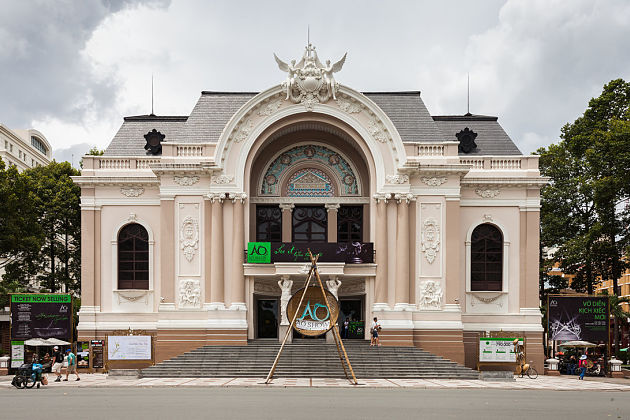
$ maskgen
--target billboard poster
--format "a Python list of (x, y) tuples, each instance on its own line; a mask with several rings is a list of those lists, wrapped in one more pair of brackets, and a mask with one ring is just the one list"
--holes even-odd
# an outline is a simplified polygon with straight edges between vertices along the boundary
[(373, 243), (354, 242), (350, 243), (306, 243), (284, 242), (248, 242), (247, 263), (303, 262), (311, 262), (308, 253), (309, 248), (314, 255), (320, 254), (318, 262), (343, 262), (347, 264), (361, 264), (374, 262), (374, 250)]
[(72, 297), (68, 294), (11, 294), (11, 339), (18, 340), (27, 340), (33, 338), (55, 338), (71, 342), (72, 328)]
[(608, 296), (548, 296), (548, 329), (551, 340), (565, 341), (578, 340), (588, 341), (593, 343), (608, 342), (609, 316), (609, 307)]
[(151, 336), (108, 336), (108, 360), (152, 360), (151, 343)]
[[(479, 362), (505, 362), (516, 363), (516, 354), (514, 351), (514, 341), (517, 337), (509, 338), (479, 337)], [(523, 338), (518, 338), (520, 346), (524, 344)]]
[(103, 355), (104, 340), (91, 340), (90, 343), (92, 350), (92, 367), (96, 369), (97, 368), (104, 368)]
[(19, 368), (24, 362), (25, 351), (24, 346), (24, 341), (11, 341), (11, 368)]

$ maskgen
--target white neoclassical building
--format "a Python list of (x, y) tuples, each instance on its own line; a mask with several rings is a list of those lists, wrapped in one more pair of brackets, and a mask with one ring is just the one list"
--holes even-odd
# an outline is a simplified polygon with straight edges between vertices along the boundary
[(156, 339), (156, 360), (162, 360), (207, 344), (247, 345), (249, 339), (277, 339), (288, 323), (283, 313), (289, 296), (304, 282), (304, 254), (307, 248), (320, 253), (320, 273), (340, 302), (342, 319), (352, 321), (354, 338), (367, 338), (365, 325), (376, 315), (382, 322), (383, 345), (417, 346), (472, 367), (477, 362), (477, 338), (488, 331), (510, 331), (526, 337), (528, 357), (542, 367), (542, 332), (538, 298), (539, 192), (544, 182), (539, 173), (537, 156), (524, 156), (494, 117), (478, 115), (431, 116), (418, 92), (358, 92), (333, 79), (346, 60), (322, 64), (310, 45), (298, 63), (277, 62), (286, 75), (285, 81), (260, 93), (204, 91), (189, 116), (128, 116), (102, 156), (85, 156), (83, 174), (75, 179), (82, 189), (82, 305), (78, 327), (80, 339), (102, 338), (112, 331), (130, 328), (154, 332)]

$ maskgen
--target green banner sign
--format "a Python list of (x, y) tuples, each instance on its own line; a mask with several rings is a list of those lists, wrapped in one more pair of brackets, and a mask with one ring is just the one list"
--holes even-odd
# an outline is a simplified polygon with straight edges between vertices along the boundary
[(11, 297), (11, 302), (14, 303), (71, 303), (71, 295), (67, 294), (12, 294)]
[(271, 263), (271, 242), (249, 242), (247, 252), (247, 263)]

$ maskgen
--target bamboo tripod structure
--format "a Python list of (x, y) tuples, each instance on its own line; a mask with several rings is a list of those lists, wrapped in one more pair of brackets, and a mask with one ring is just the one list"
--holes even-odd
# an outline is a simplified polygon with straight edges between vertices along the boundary
[[(359, 385), (339, 333), (336, 321), (332, 328), (333, 335), (337, 351), (347, 380), (354, 385)], [(303, 292), (297, 307), (299, 309), (301, 307), (309, 285), (314, 275), (321, 290), (329, 314), (332, 314), (328, 301), (323, 284), (319, 275), (317, 267), (317, 261), (320, 256), (314, 257), (309, 248), (308, 252), (312, 263), (305, 283), (303, 288)], [(295, 324), (299, 311), (297, 309), (293, 316), (289, 327), (283, 339), (281, 346), (264, 383), (269, 384), (272, 380), (276, 368), (287, 340)], [(349, 368), (352, 379), (347, 373)], [(348, 370), (344, 362), (344, 357), (348, 367)]]

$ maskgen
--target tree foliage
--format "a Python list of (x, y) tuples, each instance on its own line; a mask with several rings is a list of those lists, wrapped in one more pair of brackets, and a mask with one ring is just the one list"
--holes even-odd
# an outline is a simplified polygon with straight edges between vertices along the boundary
[(80, 174), (67, 162), (60, 163), (54, 162), (46, 166), (34, 167), (19, 174), (14, 167), (6, 169), (0, 165), (0, 256), (7, 259), (4, 264), (5, 273), (0, 284), (0, 294), (28, 290), (29, 286), (38, 285), (52, 292), (60, 291), (63, 285), (67, 291), (78, 292), (80, 284), (80, 189), (69, 177)]
[(617, 280), (628, 265), (629, 224), (630, 176), (630, 83), (617, 79), (605, 85), (600, 96), (591, 100), (588, 107), (582, 116), (562, 128), (561, 142), (539, 150), (541, 174), (550, 177), (550, 183), (542, 190), (541, 240), (546, 247), (556, 249), (554, 259), (561, 262), (565, 272), (577, 274), (572, 288), (593, 293), (595, 279), (611, 280), (617, 293)]

